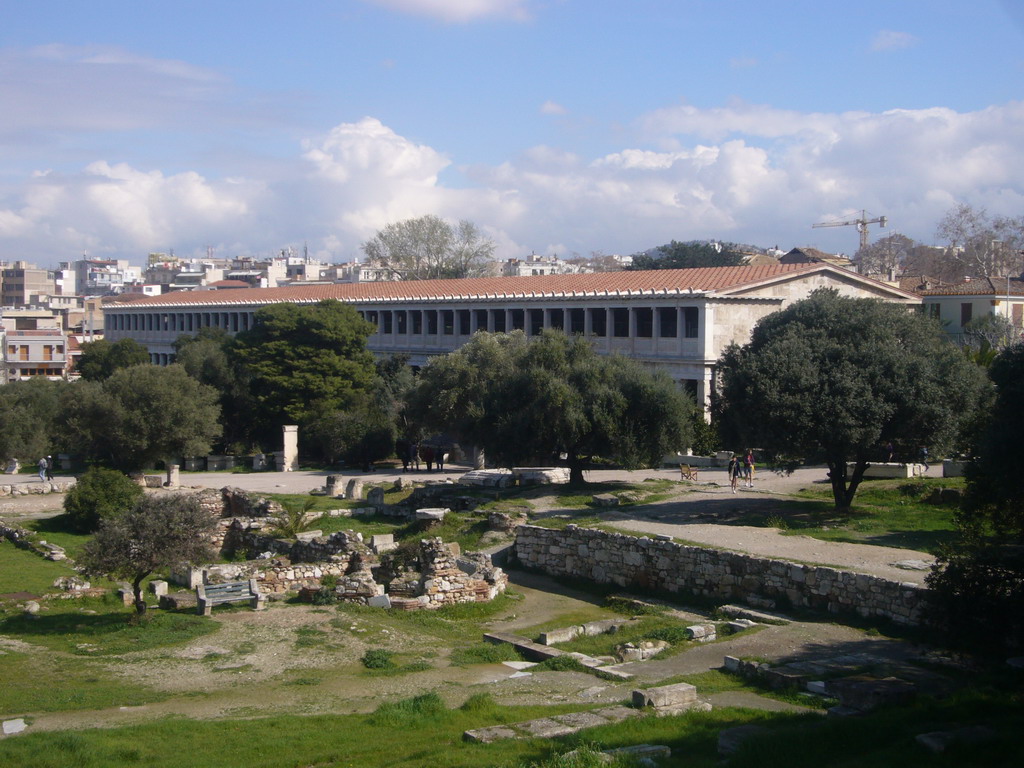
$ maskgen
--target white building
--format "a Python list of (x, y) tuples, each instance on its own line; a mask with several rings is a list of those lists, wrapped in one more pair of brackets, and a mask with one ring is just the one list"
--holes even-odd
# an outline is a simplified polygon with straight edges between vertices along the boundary
[(938, 318), (949, 334), (958, 340), (968, 323), (990, 315), (1003, 317), (1010, 322), (1019, 334), (1024, 331), (1024, 279), (1005, 277), (973, 278), (959, 284), (942, 286), (918, 291), (922, 298), (925, 312), (930, 316)]
[(105, 330), (107, 339), (132, 338), (147, 346), (155, 364), (173, 362), (173, 342), (182, 334), (193, 334), (205, 326), (221, 327), (233, 333), (252, 327), (254, 313), (263, 306), (285, 302), (308, 304), (331, 298), (351, 305), (378, 329), (369, 339), (369, 348), (379, 356), (401, 353), (410, 355), (410, 365), (422, 366), (432, 357), (457, 349), (477, 331), (501, 332), (520, 329), (533, 336), (548, 328), (586, 336), (600, 353), (621, 353), (665, 372), (704, 403), (709, 403), (716, 362), (730, 342), (746, 343), (757, 320), (822, 287), (836, 288), (843, 295), (874, 298), (915, 306), (921, 303), (916, 295), (825, 263), (753, 266), (562, 275), (291, 286), (282, 288), (176, 293), (124, 303), (113, 302), (105, 307)]

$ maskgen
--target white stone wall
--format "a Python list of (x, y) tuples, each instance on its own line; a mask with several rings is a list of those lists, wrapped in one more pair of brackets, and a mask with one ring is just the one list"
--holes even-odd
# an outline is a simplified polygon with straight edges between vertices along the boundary
[(523, 567), (558, 577), (569, 577), (625, 587), (673, 593), (689, 593), (727, 601), (742, 601), (762, 607), (773, 603), (778, 607), (792, 606), (841, 614), (853, 614), (868, 618), (882, 618), (905, 626), (921, 625), (925, 587), (821, 566), (811, 566), (718, 550), (682, 545), (671, 541), (603, 532), (571, 525), (561, 531), (532, 526), (519, 526), (514, 547), (515, 557)]

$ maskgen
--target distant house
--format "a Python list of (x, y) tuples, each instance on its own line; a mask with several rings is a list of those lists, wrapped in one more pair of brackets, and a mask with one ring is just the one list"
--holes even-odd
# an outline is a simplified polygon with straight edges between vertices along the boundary
[(942, 322), (948, 333), (958, 338), (968, 323), (988, 315), (1005, 317), (1020, 333), (1024, 328), (1024, 279), (1020, 278), (972, 278), (958, 284), (939, 286), (917, 291), (922, 298), (924, 311)]

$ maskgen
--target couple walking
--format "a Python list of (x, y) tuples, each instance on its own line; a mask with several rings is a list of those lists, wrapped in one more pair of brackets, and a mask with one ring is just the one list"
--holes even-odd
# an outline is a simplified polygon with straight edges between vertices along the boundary
[(732, 492), (736, 494), (738, 484), (742, 476), (745, 483), (746, 487), (753, 487), (754, 461), (752, 450), (748, 449), (743, 457), (735, 454), (731, 457), (728, 467), (728, 471)]

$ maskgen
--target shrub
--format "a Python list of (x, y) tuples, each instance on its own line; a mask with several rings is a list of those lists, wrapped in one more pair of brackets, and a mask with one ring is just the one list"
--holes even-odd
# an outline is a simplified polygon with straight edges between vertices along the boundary
[(538, 664), (532, 669), (536, 670), (567, 671), (579, 671), (586, 672), (587, 668), (583, 666), (577, 658), (569, 655), (563, 655), (550, 658)]
[(114, 518), (132, 509), (144, 494), (141, 487), (121, 472), (104, 468), (94, 467), (86, 471), (78, 480), (75, 486), (70, 489), (65, 497), (64, 508), (72, 524), (79, 529), (85, 531), (94, 531), (102, 520)]
[(396, 665), (393, 658), (395, 653), (382, 649), (370, 649), (365, 653), (361, 659), (362, 664), (368, 669), (394, 669)]
[(426, 720), (436, 722), (447, 715), (447, 710), (441, 697), (435, 692), (430, 692), (415, 697), (394, 702), (386, 702), (380, 705), (370, 717), (370, 721), (375, 725), (396, 726), (405, 726)]
[(687, 640), (686, 628), (681, 626), (677, 627), (660, 627), (649, 632), (645, 635), (645, 639), (656, 640), (660, 640), (673, 645)]

